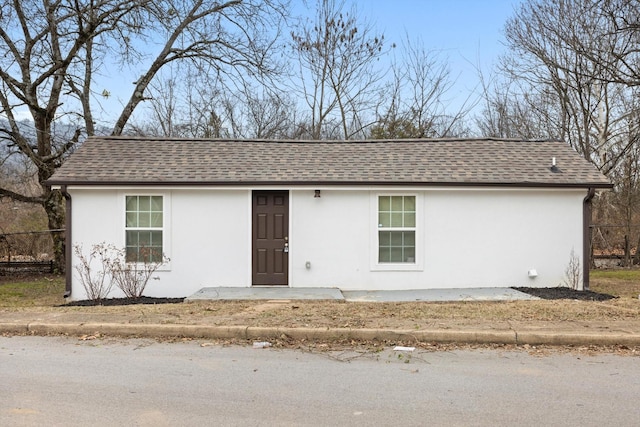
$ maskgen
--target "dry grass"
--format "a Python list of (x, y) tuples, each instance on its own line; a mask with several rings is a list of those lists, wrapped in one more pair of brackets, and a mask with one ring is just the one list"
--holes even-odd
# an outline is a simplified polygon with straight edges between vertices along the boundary
[(447, 327), (447, 324), (472, 325), (484, 322), (535, 321), (590, 321), (635, 320), (640, 319), (640, 270), (611, 270), (594, 272), (591, 287), (593, 291), (611, 294), (620, 297), (606, 302), (564, 300), (547, 301), (477, 302), (354, 303), (323, 301), (208, 301), (178, 304), (165, 304), (148, 306), (78, 307), (58, 306), (63, 303), (64, 280), (60, 278), (41, 278), (29, 281), (0, 282), (0, 311), (24, 311), (35, 310), (94, 316), (98, 319), (126, 319), (131, 322), (188, 323), (222, 325), (272, 326), (295, 327), (406, 328)]
[(621, 298), (627, 298), (638, 299), (640, 295), (640, 269), (617, 269), (615, 270), (596, 270), (591, 272), (591, 290), (598, 292), (617, 296)]
[(52, 275), (52, 276), (43, 275), (39, 276), (21, 277), (14, 279), (4, 276), (0, 282), (0, 308), (51, 307), (57, 305), (64, 304), (65, 301), (63, 297), (65, 280), (64, 277)]

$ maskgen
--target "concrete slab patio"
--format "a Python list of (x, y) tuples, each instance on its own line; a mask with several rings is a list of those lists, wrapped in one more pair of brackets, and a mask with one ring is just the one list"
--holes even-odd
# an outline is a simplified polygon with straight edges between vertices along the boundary
[(416, 290), (384, 291), (341, 291), (346, 301), (357, 302), (410, 302), (414, 301), (436, 302), (459, 301), (502, 301), (525, 300), (537, 300), (540, 298), (509, 288), (470, 288), (466, 289), (438, 289)]
[(454, 301), (496, 301), (535, 300), (540, 298), (509, 288), (476, 288), (454, 289), (405, 290), (393, 291), (342, 291), (336, 288), (297, 288), (266, 286), (264, 287), (207, 287), (188, 297), (185, 301), (208, 300), (342, 300), (352, 302), (396, 302), (435, 301), (439, 302)]
[(203, 288), (194, 294), (186, 298), (186, 301), (207, 300), (314, 300), (345, 300), (339, 289), (335, 288), (296, 288), (269, 286), (263, 286), (261, 287), (209, 287)]

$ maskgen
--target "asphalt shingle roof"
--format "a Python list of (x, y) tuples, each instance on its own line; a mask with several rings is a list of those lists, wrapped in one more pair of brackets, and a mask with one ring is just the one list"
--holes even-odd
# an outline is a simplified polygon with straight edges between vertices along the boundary
[[(327, 185), (350, 184), (385, 185), (487, 185), (585, 187), (611, 188), (609, 180), (565, 143), (556, 141), (526, 141), (487, 139), (432, 139), (410, 140), (330, 141), (215, 140), (116, 137), (90, 137), (49, 180), (50, 185), (291, 185), (320, 184)], [(558, 172), (550, 170), (553, 156), (556, 160)]]

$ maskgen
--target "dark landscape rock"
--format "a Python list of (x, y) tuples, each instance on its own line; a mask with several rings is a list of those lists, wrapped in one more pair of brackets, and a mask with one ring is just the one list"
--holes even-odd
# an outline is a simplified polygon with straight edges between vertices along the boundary
[(185, 299), (184, 297), (178, 298), (158, 298), (142, 296), (138, 298), (114, 298), (99, 300), (89, 300), (73, 301), (63, 305), (66, 306), (114, 306), (131, 305), (142, 304), (146, 305), (163, 304), (169, 304), (182, 303)]
[[(545, 300), (559, 300), (563, 299), (589, 301), (606, 301), (617, 297), (607, 294), (600, 293), (592, 291), (578, 291), (565, 287), (543, 288), (521, 287), (512, 287), (514, 289)], [(156, 298), (143, 296), (139, 298), (113, 298), (93, 301), (93, 300), (74, 301), (63, 305), (68, 306), (117, 306), (143, 304), (147, 305), (160, 304), (171, 304), (182, 303), (185, 298)]]
[(567, 287), (541, 288), (523, 287), (513, 287), (513, 289), (547, 300), (552, 300), (567, 299), (589, 301), (604, 301), (616, 298), (615, 296), (591, 291), (580, 291), (571, 289)]

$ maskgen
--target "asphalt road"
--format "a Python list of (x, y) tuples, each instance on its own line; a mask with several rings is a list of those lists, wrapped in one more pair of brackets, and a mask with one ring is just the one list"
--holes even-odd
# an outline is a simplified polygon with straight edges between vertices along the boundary
[(298, 350), (262, 349), (238, 346), (224, 347), (203, 342), (159, 343), (152, 340), (101, 339), (88, 341), (57, 337), (0, 337), (0, 426), (87, 426), (118, 425), (122, 426), (279, 425), (447, 425), (501, 425), (626, 426), (637, 425), (640, 415), (640, 358), (632, 356), (560, 354), (533, 357), (527, 353), (486, 350), (442, 352), (396, 352), (390, 349), (379, 352), (356, 350), (311, 353)]

